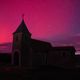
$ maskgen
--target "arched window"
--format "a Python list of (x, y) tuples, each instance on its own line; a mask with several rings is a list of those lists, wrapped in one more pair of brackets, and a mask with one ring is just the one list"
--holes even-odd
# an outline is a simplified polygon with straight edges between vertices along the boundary
[(19, 52), (15, 51), (17, 52), (14, 52), (14, 65), (19, 65), (19, 55), (20, 57)]

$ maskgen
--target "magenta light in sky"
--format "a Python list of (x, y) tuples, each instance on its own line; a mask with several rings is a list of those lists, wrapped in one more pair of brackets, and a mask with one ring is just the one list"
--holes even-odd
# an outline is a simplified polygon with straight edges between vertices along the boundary
[[(29, 30), (32, 34), (32, 38), (40, 39), (42, 40), (51, 41), (64, 38), (65, 37), (70, 36), (74, 34), (78, 34), (76, 33), (79, 32), (79, 29), (77, 32), (77, 29), (76, 28), (80, 26), (79, 22), (78, 25), (76, 26), (75, 24), (78, 22), (75, 21), (75, 17), (77, 21), (80, 21), (80, 18), (78, 20), (79, 14), (78, 14), (76, 18), (77, 11), (79, 13), (80, 13), (78, 10), (80, 9), (78, 8), (77, 7), (77, 2), (78, 4), (77, 0), (0, 0), (0, 43), (8, 42), (12, 42), (12, 34), (16, 29), (20, 23), (21, 21), (21, 17), (24, 12), (25, 17), (24, 18), (26, 24)], [(78, 6), (80, 7), (79, 3)]]

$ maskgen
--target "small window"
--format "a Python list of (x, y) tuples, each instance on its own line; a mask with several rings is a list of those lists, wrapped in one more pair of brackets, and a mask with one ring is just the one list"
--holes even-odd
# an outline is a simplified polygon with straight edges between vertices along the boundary
[(63, 53), (63, 56), (65, 56), (65, 53)]
[(17, 37), (16, 35), (15, 40), (18, 41), (18, 36)]

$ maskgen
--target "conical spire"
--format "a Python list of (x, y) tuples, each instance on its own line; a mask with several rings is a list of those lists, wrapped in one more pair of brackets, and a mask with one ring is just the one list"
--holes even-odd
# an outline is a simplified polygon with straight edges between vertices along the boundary
[(22, 18), (22, 22), (21, 23), (14, 33), (13, 34), (21, 32), (26, 33), (30, 35), (31, 35), (31, 34), (28, 29), (24, 21), (24, 18)]

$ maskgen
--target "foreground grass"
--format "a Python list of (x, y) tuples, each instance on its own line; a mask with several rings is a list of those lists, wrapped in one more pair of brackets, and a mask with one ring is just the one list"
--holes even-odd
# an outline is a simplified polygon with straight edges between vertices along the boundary
[(0, 80), (43, 80), (41, 79), (46, 80), (46, 79), (51, 80), (60, 80), (58, 79), (62, 80), (66, 80), (71, 79), (71, 80), (75, 78), (76, 76), (76, 79), (79, 78), (80, 74), (80, 69), (79, 68), (77, 69), (73, 68), (71, 69), (70, 67), (70, 69), (58, 67), (52, 66), (45, 66), (37, 67), (33, 69), (32, 69), (25, 67), (20, 67), (22, 68), (17, 67), (5, 66), (4, 67), (0, 67)]

